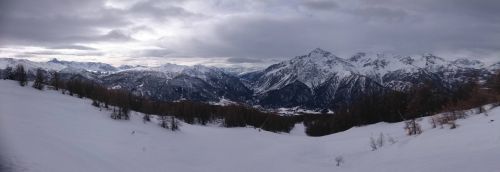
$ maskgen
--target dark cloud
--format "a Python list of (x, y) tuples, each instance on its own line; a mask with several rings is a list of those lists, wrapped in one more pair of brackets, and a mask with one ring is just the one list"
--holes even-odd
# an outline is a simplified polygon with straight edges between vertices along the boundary
[(23, 0), (15, 1), (6, 1), (2, 2), (0, 24), (0, 44), (29, 45), (45, 45), (70, 44), (90, 41), (102, 35), (99, 30), (125, 26), (129, 23), (126, 19), (105, 10), (101, 1), (77, 1), (71, 0), (67, 1), (47, 0), (31, 1)]
[(186, 45), (196, 48), (186, 50), (186, 52), (195, 52), (199, 55), (216, 56), (251, 57), (264, 60), (273, 57), (290, 57), (306, 53), (306, 51), (318, 47), (330, 50), (339, 55), (347, 56), (358, 51), (387, 52), (409, 55), (431, 52), (444, 55), (456, 56), (467, 55), (460, 53), (464, 52), (492, 58), (498, 57), (500, 49), (500, 22), (496, 22), (500, 17), (500, 1), (484, 1), (478, 2), (445, 0), (445, 2), (428, 0), (420, 1), (394, 0), (380, 0), (381, 3), (368, 3), (364, 1), (350, 2), (344, 1), (335, 6), (336, 10), (331, 15), (323, 13), (319, 15), (297, 13), (289, 17), (282, 17), (278, 15), (250, 15), (230, 17), (216, 24), (213, 31), (213, 35), (216, 39), (203, 40), (198, 38), (187, 40)]

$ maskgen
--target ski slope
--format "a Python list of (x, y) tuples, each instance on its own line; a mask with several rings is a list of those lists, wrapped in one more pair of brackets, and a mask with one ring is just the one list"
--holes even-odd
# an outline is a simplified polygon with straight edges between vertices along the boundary
[[(406, 136), (401, 123), (380, 123), (362, 127), (358, 127), (339, 133), (323, 137), (305, 137), (302, 125), (297, 125), (290, 134), (279, 134), (261, 131), (251, 128), (225, 128), (182, 124), (180, 132), (174, 132), (164, 129), (153, 123), (143, 124), (140, 114), (132, 112), (131, 121), (117, 121), (109, 118), (109, 112), (102, 111), (90, 105), (92, 101), (63, 95), (59, 92), (49, 90), (41, 91), (28, 87), (20, 87), (16, 82), (0, 80), (0, 171), (73, 172), (124, 172), (133, 171), (158, 172), (162, 171), (191, 172), (254, 172), (258, 171), (275, 172), (313, 171), (317, 172), (346, 171), (407, 171), (451, 171), (455, 172), (468, 171), (494, 172), (500, 170), (500, 108), (490, 109), (488, 116), (481, 114), (473, 115), (466, 119), (458, 121), (459, 127), (455, 129), (431, 129), (426, 119), (420, 122), (425, 132), (417, 136)], [(397, 142), (392, 144), (388, 142), (378, 150), (372, 151), (369, 145), (370, 136), (376, 137), (381, 133), (394, 138)], [(345, 162), (337, 167), (334, 160), (338, 156), (342, 156)]]

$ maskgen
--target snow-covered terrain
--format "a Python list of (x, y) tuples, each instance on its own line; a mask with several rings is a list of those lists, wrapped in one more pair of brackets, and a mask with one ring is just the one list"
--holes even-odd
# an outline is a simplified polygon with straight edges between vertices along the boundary
[[(153, 123), (143, 124), (140, 114), (133, 112), (130, 121), (117, 121), (109, 118), (109, 112), (102, 111), (90, 105), (91, 101), (68, 96), (49, 90), (41, 91), (28, 87), (20, 87), (16, 82), (1, 80), (0, 85), (0, 170), (53, 172), (82, 171), (104, 171), (109, 172), (146, 171), (150, 172), (161, 171), (195, 172), (202, 171), (226, 172), (241, 171), (360, 171), (451, 171), (455, 172), (468, 171), (494, 172), (500, 170), (500, 132), (500, 108), (488, 110), (488, 115), (478, 114), (457, 122), (459, 127), (455, 129), (431, 129), (426, 119), (420, 122), (424, 131), (420, 136), (406, 136), (402, 123), (382, 123), (361, 127), (353, 128), (344, 132), (322, 137), (309, 137), (304, 135), (303, 126), (298, 123), (291, 134), (279, 134), (261, 131), (251, 128), (227, 128), (211, 127), (182, 124), (180, 132), (174, 132), (164, 129)], [(387, 141), (380, 149), (372, 151), (369, 145), (370, 137), (378, 137), (380, 133), (384, 134)], [(345, 162), (336, 167), (334, 159), (341, 155)], [(391, 143), (389, 138), (394, 138), (395, 143)]]

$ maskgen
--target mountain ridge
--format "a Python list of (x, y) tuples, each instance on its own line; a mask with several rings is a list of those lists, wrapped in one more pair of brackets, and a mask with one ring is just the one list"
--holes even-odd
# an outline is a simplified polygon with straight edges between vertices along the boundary
[(263, 69), (242, 74), (238, 74), (222, 68), (201, 65), (187, 66), (168, 63), (158, 66), (151, 67), (143, 66), (124, 66), (116, 67), (105, 63), (93, 62), (76, 62), (53, 59), (47, 62), (37, 62), (7, 58), (0, 58), (0, 69), (19, 64), (25, 65), (32, 74), (35, 68), (58, 71), (64, 73), (80, 74), (85, 78), (99, 82), (111, 88), (122, 88), (130, 90), (137, 94), (151, 97), (161, 100), (174, 101), (180, 99), (185, 99), (199, 101), (219, 101), (223, 99), (271, 108), (287, 107), (322, 108), (331, 108), (332, 104), (349, 102), (362, 95), (387, 89), (399, 91), (405, 91), (425, 81), (431, 81), (449, 90), (458, 83), (466, 81), (476, 77), (482, 79), (492, 74), (494, 70), (500, 69), (500, 62), (488, 65), (478, 60), (463, 59), (449, 60), (430, 54), (424, 54), (420, 56), (406, 56), (387, 54), (370, 54), (361, 52), (347, 58), (341, 58), (326, 50), (316, 48), (310, 52), (269, 66)]

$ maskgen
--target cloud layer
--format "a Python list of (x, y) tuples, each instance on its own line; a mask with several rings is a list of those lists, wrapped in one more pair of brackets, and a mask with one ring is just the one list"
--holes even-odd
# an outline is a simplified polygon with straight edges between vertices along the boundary
[(115, 0), (2, 0), (0, 4), (0, 56), (25, 57), (37, 59), (52, 58), (55, 54), (60, 58), (87, 60), (91, 59), (114, 63), (149, 60), (154, 59), (160, 63), (175, 59), (176, 62), (196, 63), (201, 58), (204, 64), (223, 65), (260, 65), (272, 63), (277, 60), (303, 54), (312, 49), (319, 47), (329, 50), (340, 56), (349, 56), (359, 51), (376, 52), (386, 52), (408, 55), (420, 54), (429, 52), (448, 57), (471, 57), (489, 60), (500, 58), (500, 0), (479, 0), (475, 1), (463, 0), (354, 0), (350, 1), (330, 0), (271, 0), (267, 1), (253, 0), (211, 0), (163, 1), (135, 0), (126, 2)]

